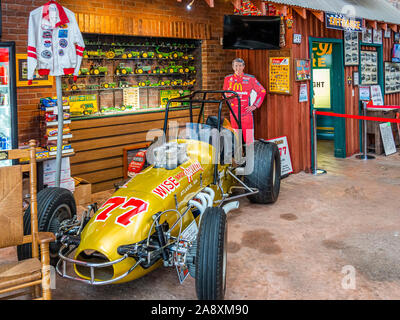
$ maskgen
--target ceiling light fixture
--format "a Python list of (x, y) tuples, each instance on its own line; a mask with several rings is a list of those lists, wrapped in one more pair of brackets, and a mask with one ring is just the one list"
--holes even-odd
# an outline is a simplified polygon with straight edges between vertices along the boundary
[(195, 0), (192, 0), (187, 6), (187, 8), (186, 6), (187, 10), (191, 10), (193, 4)]

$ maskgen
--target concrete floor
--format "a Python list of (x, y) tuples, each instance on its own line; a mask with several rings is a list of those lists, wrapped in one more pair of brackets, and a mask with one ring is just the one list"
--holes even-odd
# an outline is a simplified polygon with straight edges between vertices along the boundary
[[(251, 205), (246, 199), (241, 201), (240, 209), (231, 212), (228, 217), (228, 258), (226, 299), (400, 299), (400, 158), (398, 153), (389, 157), (378, 156), (376, 160), (363, 161), (355, 158), (337, 159), (333, 158), (333, 146), (329, 143), (320, 143), (319, 148), (319, 168), (327, 170), (328, 174), (319, 176), (303, 173), (292, 175), (282, 181), (280, 197), (274, 205)], [(53, 299), (90, 299), (124, 300), (131, 299), (196, 299), (194, 278), (189, 277), (181, 286), (174, 268), (161, 268), (140, 279), (124, 284), (95, 287), (67, 280), (57, 277)], [(0, 259), (15, 259), (15, 253), (2, 251)], [(109, 195), (105, 192), (97, 196), (104, 199)]]

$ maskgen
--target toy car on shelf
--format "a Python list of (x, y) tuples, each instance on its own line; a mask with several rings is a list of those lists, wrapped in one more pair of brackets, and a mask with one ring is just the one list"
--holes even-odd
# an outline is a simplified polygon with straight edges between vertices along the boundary
[(130, 83), (126, 81), (119, 81), (118, 86), (120, 88), (127, 88), (131, 87)]
[(172, 86), (181, 86), (183, 84), (183, 80), (181, 79), (174, 79), (176, 80), (172, 80), (171, 83)]
[(173, 59), (179, 59), (183, 57), (184, 55), (184, 53), (182, 52), (175, 51), (170, 53), (170, 58)]
[(148, 52), (142, 52), (141, 57), (144, 58), (154, 58), (155, 56), (155, 52), (151, 52), (152, 51)]
[(121, 57), (124, 53), (125, 55), (125, 49), (123, 48), (113, 48), (105, 53), (106, 58), (111, 59), (115, 58), (116, 57)]
[(127, 67), (124, 63), (120, 63), (117, 67), (115, 71), (115, 74), (118, 75), (124, 75), (133, 74), (133, 70), (132, 67), (128, 66)]
[[(60, 188), (47, 188), (38, 194), (38, 209), (39, 231), (52, 231), (58, 239), (50, 245), (50, 253), (58, 275), (67, 279), (96, 286), (127, 282), (137, 279), (162, 266), (176, 268), (181, 284), (189, 274), (195, 279), (197, 298), (211, 300), (224, 298), (226, 287), (226, 266), (228, 258), (228, 227), (227, 214), (239, 206), (238, 198), (246, 197), (252, 202), (260, 204), (274, 203), (278, 198), (280, 190), (281, 167), (279, 150), (276, 144), (258, 140), (245, 147), (240, 141), (240, 133), (232, 129), (230, 123), (221, 117), (222, 108), (227, 108), (241, 129), (241, 114), (236, 115), (229, 103), (236, 99), (240, 109), (240, 98), (234, 91), (196, 91), (189, 95), (168, 100), (166, 107), (162, 135), (147, 149), (146, 158), (149, 166), (122, 184), (108, 200), (98, 206), (92, 203), (78, 220), (73, 194)], [(164, 137), (168, 134), (170, 107), (172, 103), (187, 104), (188, 122), (178, 137), (166, 141)], [(217, 116), (203, 117), (205, 106), (199, 108), (199, 114), (194, 116), (193, 102), (209, 105), (214, 104), (218, 105)], [(31, 257), (27, 245), (18, 246), (18, 259)], [(31, 222), (25, 219), (26, 227)], [(248, 211), (241, 214), (253, 214)]]
[(93, 75), (107, 75), (108, 73), (108, 68), (103, 66), (92, 66), (90, 70), (90, 74)]
[(152, 66), (144, 65), (137, 65), (135, 71), (136, 74), (138, 74), (151, 73), (152, 71)]
[(150, 80), (146, 80), (144, 81), (140, 81), (138, 82), (138, 86), (141, 87), (149, 86), (151, 85), (151, 81)]
[(80, 68), (79, 73), (79, 75), (89, 75), (90, 73), (90, 72), (89, 68)]
[(101, 86), (102, 87), (106, 89), (115, 88), (117, 87), (117, 83), (113, 82), (104, 82), (106, 83), (102, 83)]
[(159, 83), (160, 86), (170, 86), (171, 84), (171, 80), (160, 80)]
[(184, 67), (180, 65), (177, 65), (173, 62), (171, 62), (167, 68), (169, 74), (170, 72), (170, 74), (177, 73), (184, 73)]
[(83, 115), (90, 115), (94, 113), (95, 112), (95, 108), (93, 104), (94, 103), (89, 103), (87, 104), (83, 104), (80, 106), (80, 110)]
[(80, 90), (84, 90), (86, 89), (86, 85), (84, 84), (78, 84), (74, 83), (76, 84), (71, 85), (71, 90), (74, 91)]
[(95, 51), (91, 50), (93, 51), (86, 51), (86, 49), (83, 53), (83, 58), (102, 58), (106, 56), (106, 54), (103, 50), (99, 49)]

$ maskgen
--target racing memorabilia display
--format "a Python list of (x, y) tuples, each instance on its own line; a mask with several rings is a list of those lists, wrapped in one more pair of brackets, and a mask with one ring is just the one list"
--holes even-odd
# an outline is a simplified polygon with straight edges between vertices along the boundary
[(385, 94), (389, 94), (396, 93), (400, 92), (400, 63), (389, 62), (385, 62), (384, 64), (385, 76)]
[(300, 81), (311, 80), (311, 63), (309, 59), (296, 59), (295, 61), (295, 65), (296, 81)]
[(379, 30), (373, 29), (373, 43), (376, 44), (382, 44), (382, 30)]
[(364, 85), (369, 85), (378, 84), (378, 53), (375, 51), (368, 51), (364, 50), (362, 51), (361, 52), (361, 84)]
[(87, 115), (91, 117), (129, 114), (137, 112), (158, 111), (166, 106), (165, 96), (161, 96), (163, 90), (170, 90), (187, 93), (201, 83), (200, 79), (201, 73), (196, 72), (201, 69), (201, 50), (199, 41), (190, 39), (178, 39), (95, 34), (83, 34), (86, 49), (83, 53), (83, 60), (77, 83), (72, 84), (69, 76), (63, 77), (63, 95), (80, 95), (97, 94), (99, 109)]
[(290, 57), (270, 57), (269, 62), (269, 93), (287, 94), (291, 94), (291, 87), (290, 64)]
[(344, 50), (345, 62), (345, 66), (358, 66), (359, 64), (359, 33), (357, 32), (344, 31)]
[(51, 0), (44, 5), (32, 11), (29, 15), (27, 73), (28, 84), (31, 84), (34, 77), (35, 70), (38, 69), (39, 75), (44, 76), (45, 75), (58, 76), (73, 74), (75, 79), (78, 75), (85, 46), (77, 21), (73, 12), (63, 7), (55, 1)]
[(368, 44), (372, 43), (372, 29), (370, 29), (366, 28), (368, 29), (363, 29), (362, 34), (362, 42), (365, 43), (370, 43)]

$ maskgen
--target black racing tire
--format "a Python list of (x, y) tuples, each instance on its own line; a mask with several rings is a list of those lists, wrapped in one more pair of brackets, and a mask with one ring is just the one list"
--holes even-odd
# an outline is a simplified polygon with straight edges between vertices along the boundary
[(196, 292), (199, 300), (223, 300), (226, 288), (226, 273), (227, 251), (227, 230), (226, 215), (223, 209), (219, 207), (208, 207), (202, 215), (199, 231), (197, 237), (197, 247), (195, 263), (196, 267), (195, 278)]
[[(38, 222), (38, 231), (57, 233), (59, 229), (60, 223), (65, 220), (73, 217), (76, 213), (76, 204), (72, 193), (68, 189), (51, 187), (42, 190), (37, 194)], [(31, 244), (25, 244), (17, 247), (18, 260), (28, 259), (32, 257), (32, 249)], [(58, 252), (61, 245), (53, 242), (50, 245), (50, 261), (51, 265), (55, 266), (58, 260)], [(23, 220), (24, 226), (24, 235), (28, 235), (31, 234), (31, 226), (30, 205), (25, 211)]]
[(280, 190), (281, 172), (281, 162), (279, 149), (275, 143), (267, 142), (257, 140), (254, 144), (254, 167), (252, 172), (248, 175), (243, 176), (245, 184), (252, 188), (256, 188), (260, 191), (257, 194), (248, 196), (249, 200), (254, 203), (267, 204), (275, 203), (278, 198)]

